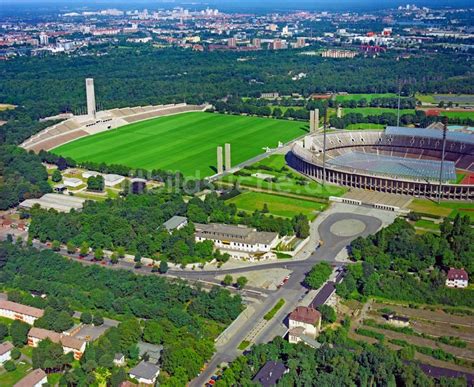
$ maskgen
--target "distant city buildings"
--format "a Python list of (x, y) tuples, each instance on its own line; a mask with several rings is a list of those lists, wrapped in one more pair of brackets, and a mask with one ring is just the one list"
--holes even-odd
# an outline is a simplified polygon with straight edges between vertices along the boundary
[(328, 49), (330, 50), (326, 50), (321, 53), (321, 56), (327, 58), (354, 58), (357, 54), (357, 52), (353, 51), (346, 50)]

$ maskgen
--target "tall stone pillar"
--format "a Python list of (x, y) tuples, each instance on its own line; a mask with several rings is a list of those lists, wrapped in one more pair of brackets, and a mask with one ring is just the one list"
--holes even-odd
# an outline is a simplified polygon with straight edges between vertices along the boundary
[(87, 109), (87, 113), (89, 117), (94, 118), (96, 117), (96, 104), (95, 99), (94, 82), (93, 78), (86, 78), (85, 83), (86, 81), (86, 87)]
[(226, 143), (225, 146), (225, 170), (228, 171), (231, 169), (231, 147), (230, 143)]
[(222, 146), (218, 146), (217, 149), (217, 172), (218, 174), (222, 174), (223, 172), (223, 150)]
[(315, 130), (314, 124), (315, 112), (316, 111), (312, 110), (310, 112), (310, 132), (314, 132)]

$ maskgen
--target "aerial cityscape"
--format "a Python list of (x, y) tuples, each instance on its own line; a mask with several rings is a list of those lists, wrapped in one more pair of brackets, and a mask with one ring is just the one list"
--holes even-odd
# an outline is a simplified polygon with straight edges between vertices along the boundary
[(4, 0), (0, 7), (0, 386), (34, 387), (45, 386), (191, 386), (416, 386), (449, 387), (474, 386), (474, 57), (474, 5), (468, 1), (282, 0), (136, 1), (111, 0)]

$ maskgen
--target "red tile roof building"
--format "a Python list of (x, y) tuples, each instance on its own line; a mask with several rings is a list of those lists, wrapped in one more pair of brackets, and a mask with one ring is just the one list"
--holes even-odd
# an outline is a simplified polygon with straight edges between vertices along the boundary
[(446, 282), (446, 286), (456, 288), (463, 288), (468, 286), (468, 280), (469, 280), (467, 272), (463, 269), (450, 268), (448, 272)]

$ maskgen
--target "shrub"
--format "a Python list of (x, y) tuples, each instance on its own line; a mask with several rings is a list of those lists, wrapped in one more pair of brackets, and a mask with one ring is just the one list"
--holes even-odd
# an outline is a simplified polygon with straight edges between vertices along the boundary
[(6, 371), (8, 372), (12, 372), (16, 370), (16, 364), (11, 360), (7, 360), (3, 365)]

